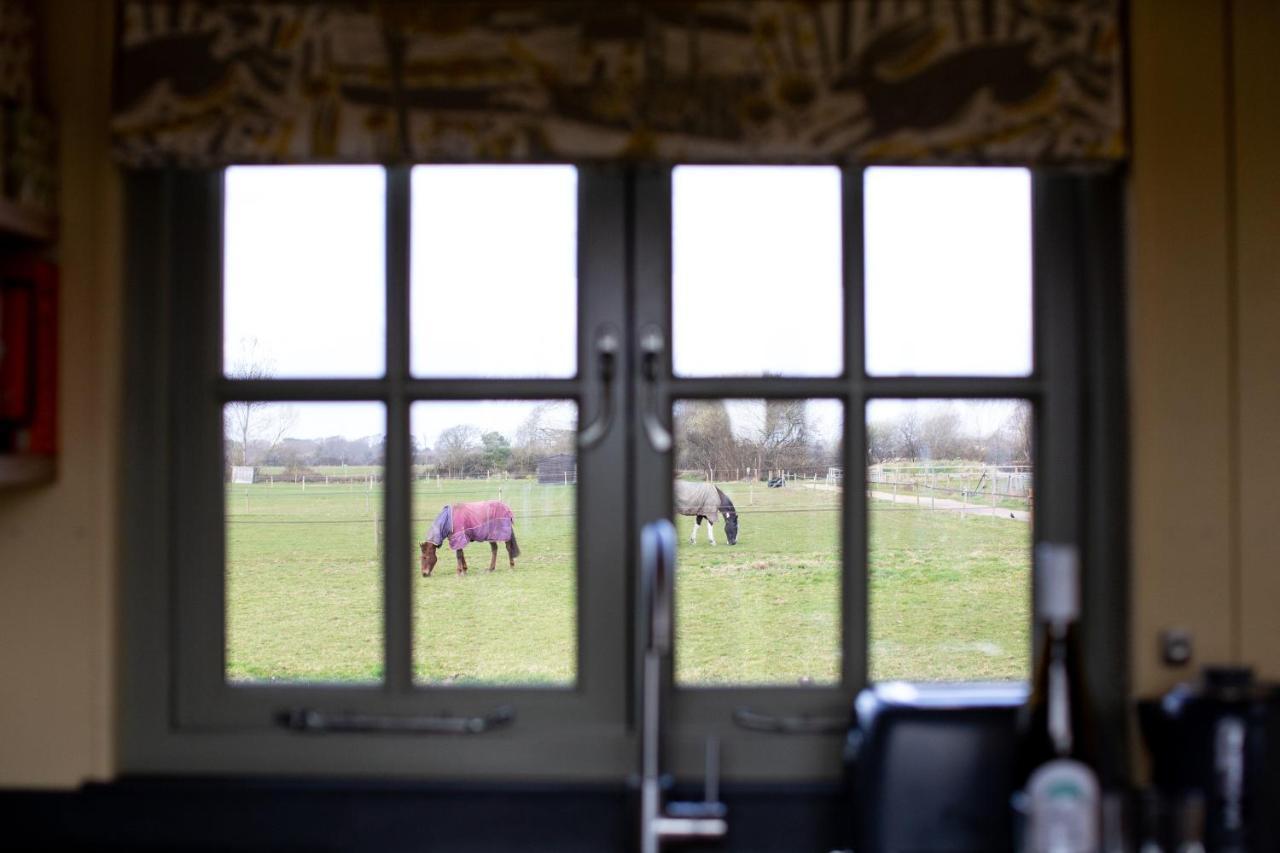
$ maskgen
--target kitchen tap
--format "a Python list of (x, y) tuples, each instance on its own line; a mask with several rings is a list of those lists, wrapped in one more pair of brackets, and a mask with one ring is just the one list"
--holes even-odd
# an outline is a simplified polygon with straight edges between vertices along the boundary
[(673, 597), (676, 532), (671, 520), (663, 519), (645, 525), (641, 533), (641, 590), (645, 616), (645, 636), (642, 692), (640, 853), (658, 853), (663, 841), (696, 840), (702, 841), (722, 838), (727, 834), (726, 807), (718, 799), (718, 740), (708, 740), (704, 801), (699, 802), (662, 803), (663, 776), (661, 771), (666, 689), (665, 666), (672, 649)]

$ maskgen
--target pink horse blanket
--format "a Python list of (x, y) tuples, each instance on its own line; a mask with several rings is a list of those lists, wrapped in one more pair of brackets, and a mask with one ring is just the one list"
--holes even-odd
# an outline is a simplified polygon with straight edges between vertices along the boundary
[(511, 540), (513, 531), (513, 515), (509, 507), (502, 501), (487, 501), (453, 504), (452, 509), (452, 531), (449, 537), (450, 547), (455, 550), (463, 548), (472, 542), (479, 541), (495, 542)]

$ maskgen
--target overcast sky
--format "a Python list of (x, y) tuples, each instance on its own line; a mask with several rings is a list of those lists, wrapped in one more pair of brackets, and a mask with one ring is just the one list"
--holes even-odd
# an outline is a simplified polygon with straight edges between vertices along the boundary
[[(836, 375), (842, 370), (840, 173), (830, 167), (678, 167), (673, 174), (673, 366), (679, 375)], [(411, 213), (411, 367), (421, 376), (572, 376), (576, 350), (576, 169), (568, 166), (432, 166), (413, 169)], [(865, 185), (867, 364), (871, 374), (1025, 375), (1031, 370), (1031, 261), (1030, 178), (1026, 169), (868, 169)], [(223, 349), (228, 373), (252, 361), (278, 377), (372, 377), (384, 372), (384, 171), (378, 167), (235, 167), (227, 173)], [(533, 404), (415, 404), (412, 431), (432, 444), (442, 428), (461, 422), (513, 436)], [(315, 405), (299, 407), (294, 437), (374, 435), (385, 431), (381, 405)], [(810, 406), (815, 427), (834, 436), (842, 420), (838, 404)], [(729, 410), (735, 429), (753, 415), (740, 403)], [(872, 416), (894, 414), (893, 403), (880, 403)], [(1000, 407), (985, 406), (981, 420), (996, 418)]]

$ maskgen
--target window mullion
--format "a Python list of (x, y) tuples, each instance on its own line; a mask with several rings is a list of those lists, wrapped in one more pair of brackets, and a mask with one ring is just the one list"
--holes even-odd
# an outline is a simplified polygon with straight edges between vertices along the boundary
[(408, 167), (392, 167), (387, 172), (386, 209), (386, 373), (387, 431), (384, 475), (385, 527), (383, 555), (384, 633), (385, 684), (388, 691), (398, 695), (412, 690), (411, 613), (412, 575), (409, 571), (410, 489), (409, 405), (405, 395), (409, 374), (409, 321), (410, 171)]
[(868, 573), (866, 491), (861, 485), (865, 477), (865, 334), (864, 314), (865, 262), (863, 171), (859, 166), (842, 169), (842, 213), (844, 296), (844, 372), (848, 382), (848, 393), (843, 399), (845, 408), (842, 456), (843, 474), (842, 541), (843, 564), (841, 589), (842, 639), (841, 681), (846, 691), (858, 689), (865, 683), (868, 670)]
[(1034, 534), (1037, 540), (1078, 542), (1080, 535), (1080, 499), (1079, 374), (1075, 335), (1079, 320), (1077, 279), (1079, 275), (1076, 215), (1073, 209), (1073, 178), (1038, 174), (1033, 179), (1033, 277), (1035, 370), (1044, 388), (1037, 419), (1037, 509)]

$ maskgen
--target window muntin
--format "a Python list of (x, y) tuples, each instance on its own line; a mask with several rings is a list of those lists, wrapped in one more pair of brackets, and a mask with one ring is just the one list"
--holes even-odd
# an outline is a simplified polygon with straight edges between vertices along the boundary
[(428, 377), (571, 377), (577, 370), (577, 170), (570, 166), (416, 166), (411, 173), (411, 362), (414, 375)]
[(678, 166), (672, 174), (672, 328), (674, 372), (680, 376), (837, 376), (843, 368), (841, 323), (842, 309), (841, 174), (835, 167), (748, 167)]
[[(571, 687), (577, 678), (577, 572), (576, 495), (578, 486), (576, 405), (569, 401), (490, 401), (418, 402), (410, 410), (416, 448), (412, 481), (414, 579), (413, 667), (415, 683), (423, 686), (504, 685)], [(447, 538), (441, 540), (428, 576), (422, 575), (422, 543), (449, 530), (458, 534), (459, 511), (480, 512), (474, 504), (497, 501), (510, 513), (509, 531), (517, 546), (513, 565), (507, 539), (493, 545), (484, 540), (464, 544), (465, 575)], [(471, 531), (473, 536), (508, 535), (506, 520), (480, 522), (488, 529)]]
[(226, 476), (225, 496), (226, 576), (226, 679), (231, 684), (278, 683), (380, 683), (383, 677), (382, 570), (385, 411), (381, 403), (286, 403), (234, 401), (224, 405)]
[(872, 376), (1028, 376), (1032, 370), (1031, 175), (1027, 169), (874, 167), (865, 171), (865, 276), (866, 372)]
[(1031, 463), (1032, 413), (1029, 402), (1004, 400), (927, 400), (877, 399), (867, 405), (868, 458), (866, 476), (868, 501), (869, 671), (870, 680), (955, 681), (1026, 680), (1030, 661), (1030, 590), (1034, 494)]
[(230, 378), (375, 377), (385, 370), (385, 172), (374, 166), (274, 167), (243, 166), (225, 171), (223, 270), (223, 373)]

